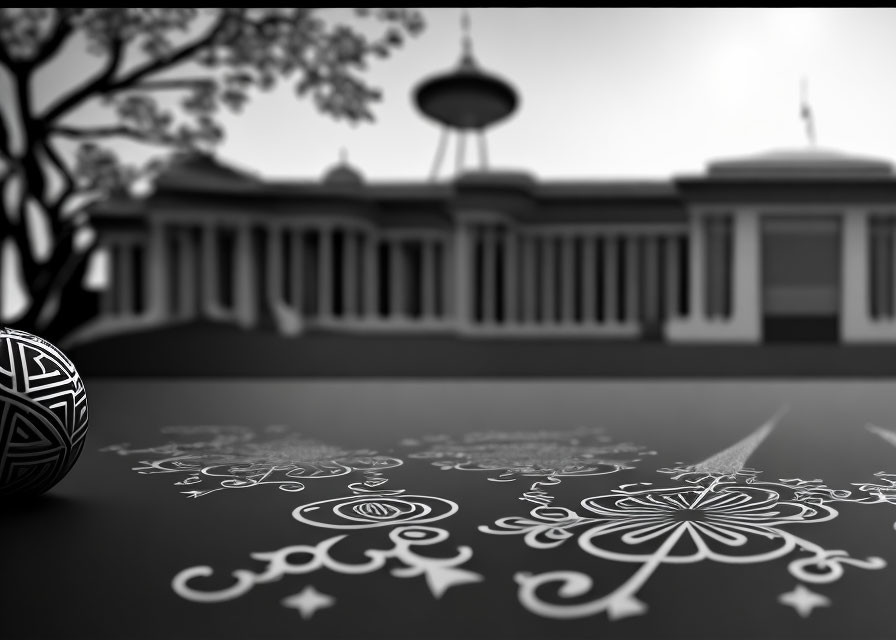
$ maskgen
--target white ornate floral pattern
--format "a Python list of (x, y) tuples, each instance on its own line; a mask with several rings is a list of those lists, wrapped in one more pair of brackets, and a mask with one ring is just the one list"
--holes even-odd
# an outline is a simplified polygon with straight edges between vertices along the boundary
[(376, 481), (371, 477), (383, 470), (400, 466), (402, 461), (396, 458), (378, 455), (370, 451), (350, 451), (291, 434), (283, 435), (283, 429), (278, 427), (267, 429), (276, 437), (258, 442), (255, 432), (243, 427), (198, 426), (168, 428), (163, 431), (180, 435), (212, 435), (211, 439), (185, 443), (173, 442), (157, 447), (132, 449), (125, 444), (113, 445), (103, 450), (120, 454), (153, 454), (165, 457), (144, 460), (132, 470), (144, 475), (174, 473), (187, 475), (184, 479), (174, 482), (176, 486), (197, 487), (180, 492), (191, 498), (202, 497), (223, 490), (252, 488), (265, 485), (289, 492), (300, 492), (306, 487), (303, 481), (344, 476), (356, 471), (364, 472), (371, 487)]
[(458, 547), (456, 555), (446, 558), (434, 558), (418, 554), (415, 548), (438, 544), (448, 539), (448, 532), (438, 528), (415, 525), (394, 528), (388, 535), (393, 545), (390, 549), (368, 549), (365, 553), (367, 560), (359, 563), (348, 563), (335, 559), (329, 551), (348, 536), (340, 535), (325, 540), (315, 545), (291, 545), (272, 552), (252, 553), (251, 558), (267, 563), (261, 574), (241, 569), (231, 572), (235, 583), (223, 589), (204, 590), (195, 586), (195, 581), (213, 576), (214, 570), (207, 566), (194, 566), (180, 571), (173, 579), (171, 585), (175, 593), (184, 599), (200, 603), (216, 603), (228, 601), (243, 596), (257, 586), (277, 581), (288, 575), (302, 575), (325, 569), (347, 575), (358, 575), (372, 573), (383, 569), (391, 559), (402, 565), (391, 569), (391, 575), (400, 578), (424, 577), (431, 593), (438, 599), (450, 587), (483, 580), (480, 574), (461, 568), (474, 554), (469, 546)]
[[(511, 481), (521, 476), (551, 478), (602, 475), (633, 467), (630, 463), (640, 461), (640, 456), (650, 454), (644, 448), (628, 443), (614, 443), (602, 430), (581, 428), (569, 431), (493, 432), (476, 432), (465, 435), (458, 441), (446, 436), (423, 439), (429, 446), (422, 451), (409, 454), (409, 458), (430, 459), (437, 468), (446, 470), (501, 472), (490, 480)], [(421, 441), (405, 441), (406, 446), (420, 445)]]
[(440, 497), (417, 495), (402, 495), (404, 491), (396, 490), (330, 499), (300, 506), (293, 511), (293, 516), (297, 521), (314, 526), (340, 530), (365, 529), (408, 523), (429, 523), (444, 519), (457, 512), (459, 506), (454, 502)]
[[(560, 544), (576, 535), (581, 549), (590, 555), (608, 561), (639, 564), (637, 571), (624, 583), (603, 596), (583, 602), (568, 603), (563, 600), (578, 599), (588, 593), (593, 585), (589, 575), (576, 571), (553, 571), (537, 575), (521, 572), (516, 575), (521, 603), (529, 610), (546, 617), (575, 618), (606, 612), (611, 620), (645, 613), (649, 606), (636, 597), (640, 589), (661, 564), (685, 564), (708, 561), (732, 564), (750, 564), (770, 561), (797, 552), (810, 554), (791, 561), (787, 569), (797, 579), (811, 583), (829, 583), (841, 578), (846, 564), (865, 569), (880, 569), (886, 565), (882, 558), (854, 559), (843, 550), (828, 550), (787, 530), (786, 526), (827, 522), (839, 513), (812, 493), (801, 492), (790, 483), (737, 483), (717, 478), (703, 486), (666, 487), (634, 490), (620, 490), (583, 500), (581, 505), (594, 515), (582, 518), (570, 510), (533, 510), (531, 521), (506, 519), (498, 521), (496, 529), (481, 527), (485, 533), (522, 533), (529, 544), (537, 548)], [(549, 601), (541, 595), (547, 585), (556, 585), (556, 601)]]

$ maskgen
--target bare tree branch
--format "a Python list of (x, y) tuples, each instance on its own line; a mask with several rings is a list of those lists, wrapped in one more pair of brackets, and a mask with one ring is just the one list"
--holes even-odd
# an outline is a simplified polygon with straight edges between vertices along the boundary
[[(197, 22), (198, 9), (59, 8), (30, 11), (12, 9), (14, 21), (1, 25), (0, 64), (14, 80), (7, 111), (0, 112), (0, 195), (10, 196), (0, 201), (0, 236), (18, 245), (19, 272), (28, 290), (29, 306), (20, 324), (65, 333), (89, 318), (96, 300), (83, 289), (83, 274), (90, 248), (81, 245), (79, 231), (86, 218), (90, 200), (105, 198), (110, 189), (132, 182), (140, 172), (121, 161), (113, 150), (100, 144), (116, 137), (172, 149), (219, 143), (222, 137), (221, 124), (215, 117), (222, 105), (237, 112), (255, 90), (267, 90), (296, 73), (305, 77), (296, 87), (298, 96), (311, 96), (320, 112), (355, 122), (370, 118), (367, 105), (379, 97), (354, 72), (363, 70), (366, 57), (382, 58), (401, 43), (403, 30), (413, 35), (418, 29), (402, 8), (369, 14), (388, 22), (384, 38), (374, 40), (349, 26), (329, 29), (324, 21), (309, 16), (314, 9), (214, 9)], [(59, 91), (47, 108), (35, 113), (31, 95), (33, 72), (65, 55), (76, 34), (84, 37), (89, 53), (100, 53), (98, 68)], [(81, 127), (65, 121), (66, 116), (98, 97), (112, 102), (112, 120)], [(45, 216), (49, 223), (49, 256), (35, 250), (35, 215)], [(160, 91), (182, 92), (179, 107), (162, 106)], [(78, 143), (73, 159), (64, 154), (68, 140)], [(125, 56), (139, 54), (133, 63)], [(0, 8), (0, 21), (8, 14)]]
[(75, 139), (85, 139), (87, 140), (99, 138), (118, 137), (125, 137), (143, 141), (146, 137), (144, 133), (138, 130), (122, 125), (86, 128), (68, 127), (58, 126), (49, 130), (50, 134), (60, 135)]
[(155, 132), (150, 133), (122, 125), (88, 128), (66, 127), (54, 127), (48, 133), (64, 136), (72, 139), (89, 140), (94, 140), (103, 138), (118, 137), (126, 138), (143, 143), (167, 146), (175, 146), (182, 144), (180, 140), (173, 136)]
[(75, 191), (76, 187), (74, 179), (70, 170), (64, 163), (49, 140), (45, 140), (41, 146), (50, 162), (61, 176), (64, 184), (57, 198), (47, 206), (51, 221), (54, 226), (59, 223), (56, 221), (61, 218), (61, 207), (69, 196)]
[(28, 197), (27, 193), (21, 193), (16, 220), (9, 218), (7, 228), (18, 250), (22, 271), (26, 281), (29, 281), (37, 275), (38, 265), (32, 249), (28, 233), (27, 208)]
[(115, 92), (125, 89), (132, 88), (148, 76), (170, 68), (188, 59), (204, 48), (212, 44), (226, 25), (230, 17), (228, 13), (222, 13), (206, 34), (191, 44), (186, 45), (162, 58), (157, 59), (142, 65), (118, 80), (110, 83), (102, 89), (103, 93)]
[(199, 89), (209, 85), (215, 85), (214, 80), (206, 77), (198, 77), (196, 78), (185, 78), (163, 79), (149, 80), (142, 82), (131, 87), (132, 89), (142, 91), (167, 90), (188, 90)]
[(108, 87), (110, 82), (117, 72), (123, 56), (124, 44), (121, 40), (114, 40), (110, 45), (109, 56), (103, 69), (89, 81), (71, 92), (51, 106), (39, 119), (45, 123), (51, 123), (66, 113), (97, 93), (102, 92)]
[(12, 71), (17, 67), (17, 63), (10, 55), (2, 39), (0, 39), (0, 64), (6, 67)]
[(0, 109), (0, 155), (9, 160), (12, 160), (12, 153), (9, 142), (9, 131), (4, 114), (2, 109)]
[(54, 56), (73, 31), (73, 27), (68, 17), (71, 10), (63, 9), (56, 9), (57, 17), (55, 28), (46, 41), (42, 44), (40, 49), (35, 56), (30, 62), (31, 67), (35, 68), (41, 65)]

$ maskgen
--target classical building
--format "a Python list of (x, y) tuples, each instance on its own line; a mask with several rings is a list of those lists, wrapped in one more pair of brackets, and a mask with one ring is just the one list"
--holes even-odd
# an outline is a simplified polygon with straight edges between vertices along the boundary
[[(275, 330), (292, 339), (314, 331), (359, 332), (374, 337), (385, 332), (441, 333), (473, 338), (590, 336), (597, 340), (741, 343), (802, 339), (850, 342), (896, 341), (896, 175), (888, 162), (810, 147), (709, 163), (704, 174), (649, 182), (543, 182), (527, 174), (488, 171), (484, 132), (516, 110), (519, 100), (511, 85), (477, 65), (467, 36), (459, 66), (424, 80), (414, 94), (420, 112), (444, 127), (432, 172), (436, 177), (451, 133), (459, 143), (456, 179), (397, 184), (367, 184), (360, 172), (342, 162), (315, 183), (268, 182), (229, 167), (204, 154), (180, 158), (159, 180), (152, 196), (143, 199), (113, 198), (96, 209), (91, 217), (111, 266), (100, 315), (76, 336), (74, 341), (201, 320), (236, 324), (247, 329)], [(479, 140), (480, 166), (476, 171), (461, 172), (463, 141), (472, 135)]]
[(753, 342), (800, 338), (849, 342), (896, 341), (896, 174), (887, 162), (809, 148), (710, 163), (705, 174), (652, 182), (542, 182), (522, 173), (472, 172), (446, 183), (366, 184), (359, 172), (342, 163), (315, 183), (268, 183), (200, 155), (184, 158), (161, 177), (152, 196), (141, 200), (112, 199), (94, 212), (93, 220), (111, 267), (100, 316), (80, 332), (79, 339), (203, 320), (234, 323), (248, 329), (265, 325), (291, 338), (319, 330), (354, 332), (440, 332), (470, 337), (573, 336), (625, 340), (660, 339), (670, 342)]

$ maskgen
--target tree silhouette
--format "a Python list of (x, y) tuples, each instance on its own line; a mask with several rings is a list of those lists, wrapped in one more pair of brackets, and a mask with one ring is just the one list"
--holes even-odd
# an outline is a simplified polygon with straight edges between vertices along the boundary
[[(108, 144), (115, 139), (149, 145), (167, 153), (213, 146), (224, 136), (216, 117), (222, 107), (238, 112), (256, 90), (271, 90), (281, 79), (294, 80), (297, 95), (310, 97), (320, 113), (352, 122), (372, 120), (371, 105), (381, 96), (361, 77), (369, 59), (386, 57), (408, 37), (419, 34), (424, 27), (420, 12), (407, 9), (355, 9), (356, 20), (329, 21), (326, 9), (59, 8), (0, 9), (0, 66), (8, 76), (0, 81), (0, 248), (7, 238), (17, 250), (18, 269), (27, 293), (28, 307), (13, 326), (53, 339), (62, 337), (93, 314), (94, 301), (82, 284), (94, 240), (90, 227), (88, 205), (142, 177), (154, 175), (163, 167), (160, 156), (140, 166), (123, 162)], [(35, 77), (48, 64), (71, 53), (73, 47), (85, 48), (96, 69), (81, 71), (74, 86), (51, 98), (43, 109), (35, 106)], [(99, 101), (109, 120), (99, 125), (72, 124), (72, 116), (88, 103)], [(39, 252), (36, 237), (43, 233), (49, 240)]]

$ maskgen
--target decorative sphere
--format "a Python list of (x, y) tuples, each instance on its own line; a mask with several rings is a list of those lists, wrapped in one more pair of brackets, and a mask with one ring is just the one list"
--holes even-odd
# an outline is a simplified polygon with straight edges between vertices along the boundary
[(88, 414), (86, 392), (82, 381), (73, 364), (57, 347), (43, 339), (25, 332), (0, 327), (0, 497), (38, 495), (50, 489), (66, 475), (78, 459), (84, 444), (88, 425)]

